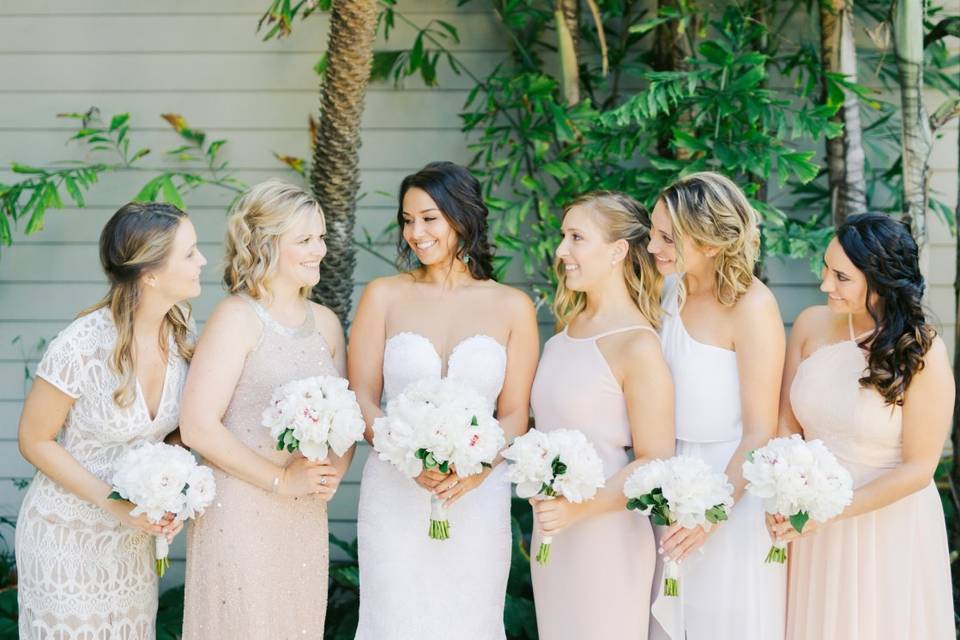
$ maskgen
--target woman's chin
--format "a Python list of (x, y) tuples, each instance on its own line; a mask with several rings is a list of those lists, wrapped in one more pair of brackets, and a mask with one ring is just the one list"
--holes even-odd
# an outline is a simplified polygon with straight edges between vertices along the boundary
[(676, 271), (675, 263), (671, 262), (664, 262), (656, 261), (656, 267), (661, 275), (670, 275), (675, 273)]

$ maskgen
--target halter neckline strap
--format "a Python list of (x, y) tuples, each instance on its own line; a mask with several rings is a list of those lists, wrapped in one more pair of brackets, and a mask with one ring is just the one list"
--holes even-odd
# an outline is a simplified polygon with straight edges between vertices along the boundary
[(568, 339), (576, 341), (595, 341), (602, 338), (617, 334), (635, 330), (646, 330), (651, 332), (659, 337), (657, 333), (652, 327), (643, 325), (630, 325), (632, 326), (623, 327), (599, 333), (599, 334), (581, 338), (570, 336), (567, 328), (565, 326), (563, 333)]

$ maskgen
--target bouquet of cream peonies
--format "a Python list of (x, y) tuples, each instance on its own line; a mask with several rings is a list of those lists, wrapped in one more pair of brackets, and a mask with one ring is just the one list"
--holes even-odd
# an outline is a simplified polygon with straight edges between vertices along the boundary
[[(838, 515), (853, 500), (853, 478), (820, 440), (805, 441), (799, 434), (788, 437), (775, 438), (763, 447), (750, 452), (742, 468), (744, 478), (747, 482), (746, 491), (763, 500), (766, 512), (787, 517), (795, 530), (800, 533), (809, 519), (824, 522)], [(785, 545), (775, 541), (764, 561), (784, 563), (787, 557)]]
[[(454, 472), (461, 477), (477, 474), (492, 464), (505, 443), (503, 431), (493, 414), (493, 406), (473, 389), (454, 379), (423, 379), (413, 383), (387, 403), (386, 415), (374, 420), (374, 447), (380, 459), (391, 463), (405, 475), (413, 479), (426, 469), (437, 469), (442, 473)], [(429, 537), (438, 540), (449, 539), (450, 524), (442, 501), (432, 494)]]
[[(724, 473), (714, 471), (707, 463), (697, 457), (681, 455), (665, 460), (653, 460), (638, 467), (625, 482), (624, 493), (628, 499), (627, 508), (637, 510), (646, 515), (650, 515), (654, 524), (662, 526), (677, 524), (685, 528), (703, 527), (708, 530), (713, 525), (727, 519), (729, 510), (733, 505), (733, 488)], [(679, 567), (672, 561), (666, 558), (664, 569), (664, 595), (676, 597), (679, 593)]]
[[(115, 462), (113, 469), (111, 499), (126, 499), (136, 506), (131, 512), (132, 517), (146, 514), (150, 522), (159, 523), (167, 512), (175, 514), (177, 520), (182, 521), (199, 516), (212, 501), (215, 494), (215, 484), (213, 474), (210, 468), (198, 464), (192, 454), (183, 448), (159, 442), (142, 444), (128, 451)], [(155, 570), (161, 578), (169, 566), (169, 544), (164, 536), (155, 536)]]
[[(508, 478), (517, 485), (517, 495), (523, 499), (538, 496), (542, 499), (551, 499), (559, 495), (576, 504), (592, 498), (605, 483), (602, 461), (592, 445), (583, 433), (577, 430), (561, 429), (544, 432), (533, 429), (516, 439), (502, 454), (503, 458), (509, 461)], [(542, 539), (536, 558), (537, 562), (544, 566), (549, 560), (552, 540), (550, 535)]]
[(274, 389), (270, 405), (262, 412), (262, 425), (270, 429), (271, 436), (275, 439), (277, 451), (285, 449), (289, 452), (299, 451), (313, 462), (327, 458), (330, 448), (340, 457), (356, 442), (363, 438), (365, 423), (354, 392), (348, 389), (348, 380), (335, 376), (318, 376), (293, 381)]

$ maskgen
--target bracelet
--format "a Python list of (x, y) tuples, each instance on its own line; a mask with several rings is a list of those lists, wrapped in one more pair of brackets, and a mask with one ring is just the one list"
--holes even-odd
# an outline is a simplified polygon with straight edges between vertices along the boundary
[(272, 483), (271, 492), (272, 493), (277, 493), (279, 485), (280, 480), (280, 476), (276, 475), (273, 479)]

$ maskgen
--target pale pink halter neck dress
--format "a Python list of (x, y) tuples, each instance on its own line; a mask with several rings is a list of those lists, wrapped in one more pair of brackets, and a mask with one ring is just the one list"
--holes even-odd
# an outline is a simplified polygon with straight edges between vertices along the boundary
[[(649, 519), (635, 512), (624, 510), (584, 519), (554, 537), (549, 563), (545, 566), (531, 562), (539, 636), (543, 640), (585, 640), (591, 638), (642, 640), (647, 639), (650, 594), (655, 560), (655, 543)], [(566, 330), (552, 337), (545, 345), (532, 389), (531, 402), (538, 430), (577, 429), (584, 433), (596, 449), (603, 462), (605, 477), (611, 477), (629, 462), (632, 437), (622, 390), (597, 345), (597, 340), (616, 333), (634, 330), (653, 330), (638, 326), (624, 328), (581, 339), (569, 337)], [(536, 530), (530, 548), (536, 550), (540, 543)]]
[[(874, 640), (954, 640), (955, 634), (949, 559), (943, 509), (933, 481), (923, 489), (885, 507), (852, 518), (829, 522), (812, 536), (795, 541), (789, 546), (788, 637), (793, 640), (869, 639)], [(859, 347), (851, 327), (849, 340), (821, 347), (799, 365), (790, 392), (791, 406), (807, 440), (821, 439), (853, 476), (855, 488), (862, 486), (901, 464), (902, 408), (889, 406), (875, 388), (862, 388), (859, 381), (867, 365), (865, 352)]]

